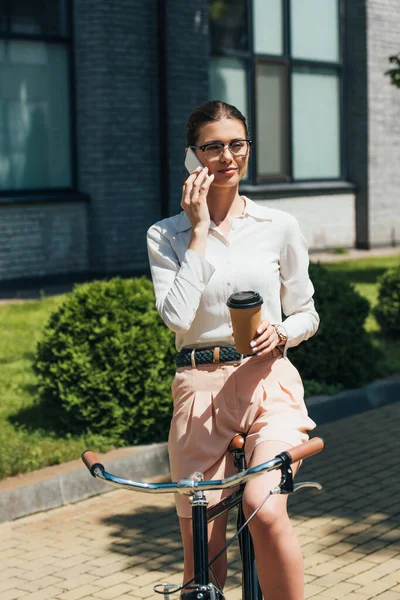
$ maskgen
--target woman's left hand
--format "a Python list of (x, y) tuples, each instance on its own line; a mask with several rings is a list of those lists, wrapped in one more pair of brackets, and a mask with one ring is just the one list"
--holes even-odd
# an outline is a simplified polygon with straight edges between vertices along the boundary
[(253, 354), (260, 355), (265, 355), (269, 353), (277, 346), (278, 346), (281, 340), (280, 337), (273, 326), (268, 320), (263, 320), (257, 329), (256, 336), (251, 343)]

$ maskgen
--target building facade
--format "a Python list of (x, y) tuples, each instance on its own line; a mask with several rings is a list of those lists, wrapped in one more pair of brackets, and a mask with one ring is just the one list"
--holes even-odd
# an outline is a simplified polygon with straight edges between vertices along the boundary
[(233, 103), (246, 114), (254, 142), (248, 176), (240, 190), (256, 201), (290, 212), (298, 218), (311, 250), (397, 245), (400, 241), (400, 93), (383, 73), (389, 68), (388, 57), (398, 51), (400, 12), (397, 0), (102, 0), (2, 0), (0, 14), (0, 279), (3, 288), (42, 281), (144, 273), (148, 270), (145, 235), (150, 224), (179, 210), (180, 192), (184, 177), (185, 122), (192, 109), (212, 97)]

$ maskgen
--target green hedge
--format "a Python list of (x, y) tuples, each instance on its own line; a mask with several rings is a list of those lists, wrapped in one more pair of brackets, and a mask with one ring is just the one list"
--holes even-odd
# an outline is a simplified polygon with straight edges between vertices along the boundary
[(60, 308), (54, 312), (45, 328), (43, 339), (37, 346), (34, 367), (38, 377), (40, 395), (44, 404), (44, 409), (48, 408), (63, 431), (73, 433), (81, 433), (87, 431), (104, 435), (116, 444), (134, 444), (164, 440), (170, 419), (171, 407), (170, 386), (174, 371), (174, 336), (164, 325), (154, 306), (155, 300), (151, 282), (146, 278), (127, 280), (116, 278), (109, 281), (99, 281), (77, 286)]
[(310, 276), (314, 284), (315, 290), (314, 300), (316, 308), (320, 316), (321, 321), (318, 333), (309, 340), (290, 350), (289, 355), (291, 360), (299, 370), (303, 378), (307, 380), (313, 380), (330, 385), (341, 385), (346, 387), (355, 388), (361, 386), (377, 376), (377, 364), (379, 353), (372, 344), (371, 339), (363, 328), (370, 309), (369, 302), (356, 291), (353, 285), (347, 281), (338, 273), (329, 271), (319, 264), (310, 264)]
[(387, 336), (394, 339), (400, 339), (400, 266), (388, 270), (378, 279), (378, 300), (377, 305), (373, 311), (375, 317), (381, 328), (382, 333)]

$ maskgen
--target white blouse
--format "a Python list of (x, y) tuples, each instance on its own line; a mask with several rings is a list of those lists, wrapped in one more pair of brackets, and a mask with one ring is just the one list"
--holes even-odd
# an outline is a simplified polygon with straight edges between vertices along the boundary
[(313, 335), (317, 330), (320, 321), (312, 298), (314, 289), (308, 275), (308, 246), (295, 218), (282, 211), (260, 206), (246, 197), (246, 206), (243, 214), (233, 220), (232, 228), (227, 238), (213, 222), (210, 227), (205, 257), (188, 248), (191, 236), (191, 224), (185, 212), (158, 222), (147, 231), (148, 252), (158, 311), (167, 326), (176, 333), (176, 349), (234, 345), (230, 316), (226, 301), (232, 292), (251, 290), (260, 293), (264, 301), (262, 308), (262, 318), (276, 324), (282, 324), (282, 310), (286, 317), (281, 326), (289, 338), (284, 349), (296, 346)]

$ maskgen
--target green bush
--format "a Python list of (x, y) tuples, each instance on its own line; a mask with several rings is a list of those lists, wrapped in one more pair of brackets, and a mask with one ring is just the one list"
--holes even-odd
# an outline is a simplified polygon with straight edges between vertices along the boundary
[(38, 377), (39, 391), (44, 410), (48, 410), (64, 432), (77, 434), (88, 432), (105, 436), (117, 445), (159, 441), (165, 440), (172, 410), (170, 386), (174, 371), (174, 336), (164, 325), (156, 310), (152, 283), (145, 277), (128, 281), (117, 278), (108, 281), (98, 281), (77, 286), (62, 305), (52, 314), (45, 328), (43, 339), (37, 346), (34, 367)]
[(321, 320), (320, 326), (316, 335), (306, 342), (289, 351), (290, 360), (296, 365), (303, 379), (312, 380), (331, 385), (340, 385), (352, 388), (359, 387), (377, 376), (377, 361), (379, 354), (373, 345), (370, 338), (364, 328), (364, 324), (370, 309), (369, 302), (356, 291), (353, 285), (344, 279), (340, 274), (328, 270), (319, 264), (310, 264), (310, 275), (315, 288), (315, 305)]
[(388, 270), (378, 279), (378, 302), (373, 311), (375, 317), (382, 330), (383, 334), (393, 338), (399, 338), (400, 334), (400, 266)]
[(312, 396), (323, 395), (334, 395), (340, 393), (345, 387), (341, 384), (329, 384), (321, 382), (315, 380), (311, 380), (305, 379), (303, 381), (305, 398), (308, 398)]

